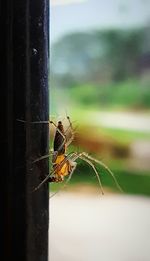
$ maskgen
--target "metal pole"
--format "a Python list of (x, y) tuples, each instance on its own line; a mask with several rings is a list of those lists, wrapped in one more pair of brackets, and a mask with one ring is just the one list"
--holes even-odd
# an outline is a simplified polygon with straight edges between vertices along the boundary
[[(49, 119), (48, 74), (48, 22), (48, 11), (49, 7), (48, 0), (32, 0), (21, 1), (17, 0), (7, 1), (0, 0), (0, 24), (2, 35), (0, 47), (2, 67), (1, 74), (1, 139), (0, 137), (2, 154), (1, 161), (1, 169), (2, 173), (1, 178), (1, 204), (2, 218), (1, 225), (2, 231), (1, 235), (3, 241), (2, 260), (9, 259), (32, 261), (48, 261), (48, 185), (44, 184), (38, 191), (33, 192), (34, 189), (48, 173), (48, 160), (43, 160), (34, 165), (32, 161), (42, 155), (48, 154), (49, 142), (49, 128), (48, 124), (32, 124), (31, 121), (44, 121)], [(17, 120), (22, 119), (26, 121), (24, 124)]]

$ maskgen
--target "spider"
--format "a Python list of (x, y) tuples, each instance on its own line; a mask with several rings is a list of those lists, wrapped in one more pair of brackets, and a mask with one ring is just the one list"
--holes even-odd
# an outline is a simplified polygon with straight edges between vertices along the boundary
[[(74, 139), (75, 133), (69, 116), (67, 116), (67, 118), (69, 125), (65, 132), (64, 127), (62, 123), (62, 121), (58, 121), (58, 122), (57, 126), (53, 121), (49, 121), (49, 123), (53, 125), (55, 129), (55, 133), (53, 145), (53, 151), (49, 154), (47, 155), (42, 156), (34, 161), (34, 163), (39, 161), (48, 157), (50, 157), (50, 154), (52, 153), (52, 170), (45, 178), (34, 190), (35, 191), (39, 189), (45, 182), (63, 182), (66, 176), (68, 176), (68, 178), (64, 184), (68, 183), (72, 176), (76, 168), (77, 164), (77, 160), (80, 159), (84, 161), (89, 165), (91, 166), (96, 176), (103, 196), (104, 192), (100, 178), (99, 174), (94, 164), (98, 164), (106, 170), (112, 177), (113, 178), (116, 185), (119, 190), (122, 191), (122, 190), (115, 177), (112, 171), (101, 161), (89, 155), (88, 153), (84, 152), (75, 152), (67, 153), (67, 149)], [(68, 139), (67, 137), (70, 131), (71, 136)], [(55, 192), (53, 195), (56, 194)]]

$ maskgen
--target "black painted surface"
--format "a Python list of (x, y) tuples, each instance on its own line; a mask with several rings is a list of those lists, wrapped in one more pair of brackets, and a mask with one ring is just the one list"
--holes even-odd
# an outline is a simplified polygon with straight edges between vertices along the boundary
[[(1, 158), (1, 218), (1, 235), (3, 244), (1, 254), (3, 257), (1, 260), (9, 259), (35, 261), (48, 261), (48, 185), (44, 184), (37, 192), (32, 191), (48, 173), (48, 160), (43, 160), (33, 165), (33, 160), (40, 156), (48, 153), (49, 135), (48, 124), (32, 124), (31, 121), (39, 121), (48, 120), (48, 114), (49, 108), (48, 99), (48, 36), (48, 0), (33, 0), (19, 1), (0, 0), (0, 19), (1, 37), (0, 46), (1, 62), (2, 68), (0, 73), (1, 91), (0, 99), (1, 113), (1, 133), (0, 137), (2, 157)], [(21, 123), (16, 119), (23, 119), (27, 123)]]

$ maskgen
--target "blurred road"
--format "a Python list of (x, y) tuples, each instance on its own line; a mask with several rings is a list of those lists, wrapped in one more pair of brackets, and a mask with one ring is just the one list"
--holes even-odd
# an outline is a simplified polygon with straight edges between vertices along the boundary
[(49, 260), (52, 261), (128, 261), (150, 261), (150, 198), (130, 196), (109, 195), (101, 196), (94, 194), (89, 195), (73, 193), (61, 193), (50, 199), (50, 214), (49, 237)]
[(89, 112), (87, 115), (87, 120), (89, 124), (89, 119), (93, 119), (91, 123), (95, 125), (100, 125), (111, 128), (117, 128), (131, 130), (139, 131), (150, 132), (150, 114), (135, 113), (127, 112), (107, 112), (101, 111), (103, 112)]

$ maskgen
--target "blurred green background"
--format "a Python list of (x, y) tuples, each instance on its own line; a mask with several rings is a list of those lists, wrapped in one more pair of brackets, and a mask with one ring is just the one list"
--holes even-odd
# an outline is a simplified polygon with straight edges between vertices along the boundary
[[(87, 26), (86, 30), (71, 26), (73, 30), (61, 32), (60, 36), (54, 38), (52, 31), (51, 48), (50, 91), (50, 115), (55, 122), (61, 118), (67, 128), (66, 115), (69, 115), (75, 128), (76, 135), (74, 140), (68, 151), (85, 151), (96, 158), (101, 160), (111, 169), (120, 185), (125, 193), (146, 195), (150, 196), (150, 26), (147, 20), (137, 25), (134, 16), (131, 19), (132, 11), (128, 1), (124, 3), (118, 0), (118, 11), (121, 22), (120, 26), (116, 25), (112, 26), (110, 14), (105, 14), (106, 20), (110, 19), (110, 23), (103, 27), (101, 21), (94, 27)], [(92, 185), (98, 187), (98, 182), (92, 169), (85, 162), (78, 160), (78, 165), (71, 180), (68, 185), (69, 189), (73, 189), (76, 186)], [(53, 32), (60, 26), (62, 30), (68, 24), (73, 24), (71, 19), (72, 9), (76, 17), (74, 23), (80, 23), (80, 11), (76, 14), (77, 10), (71, 6), (70, 10), (66, 4), (61, 10), (60, 7), (52, 7), (52, 20)], [(119, 193), (111, 176), (100, 166), (96, 165), (103, 185), (104, 191)], [(92, 21), (98, 12), (99, 2), (93, 1), (95, 13), (88, 13)], [(131, 20), (130, 24), (124, 25), (123, 21)], [(145, 4), (142, 10), (146, 10), (146, 1), (140, 1)], [(60, 24), (56, 24), (57, 14), (59, 17)], [(50, 187), (55, 190), (58, 186), (54, 184)], [(83, 11), (84, 5), (82, 3), (82, 9), (79, 5), (79, 10)], [(82, 11), (82, 18), (86, 14)], [(63, 17), (66, 22), (66, 24), (63, 23)], [(92, 1), (88, 1), (92, 5)]]

